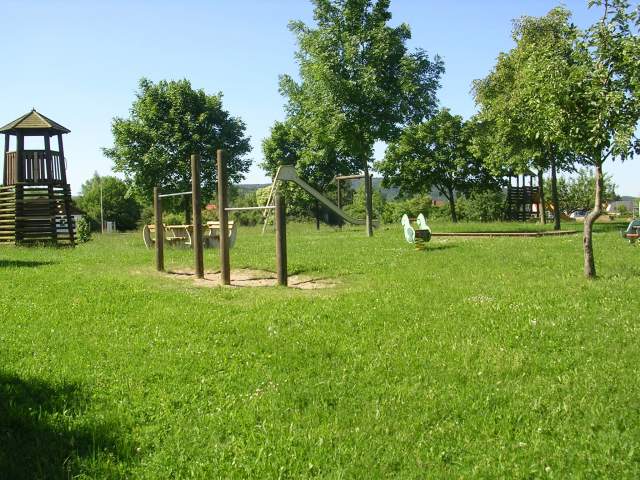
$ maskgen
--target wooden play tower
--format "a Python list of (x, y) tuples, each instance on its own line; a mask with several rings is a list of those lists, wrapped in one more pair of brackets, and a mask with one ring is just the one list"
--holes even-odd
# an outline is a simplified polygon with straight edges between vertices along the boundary
[[(71, 214), (71, 192), (67, 180), (62, 135), (71, 132), (64, 127), (39, 113), (35, 109), (1, 128), (0, 133), (5, 134), (5, 143), (2, 187), (0, 185), (0, 243), (28, 244), (39, 243), (74, 245), (74, 223)], [(44, 141), (42, 149), (25, 149), (25, 137), (41, 137)], [(57, 151), (51, 148), (51, 138), (56, 138)]]
[[(531, 172), (526, 172), (523, 174), (513, 174), (508, 177), (507, 194), (506, 216), (508, 220), (521, 221), (527, 221), (538, 217), (539, 213), (540, 189), (536, 175)], [(527, 185), (527, 178), (529, 184)]]

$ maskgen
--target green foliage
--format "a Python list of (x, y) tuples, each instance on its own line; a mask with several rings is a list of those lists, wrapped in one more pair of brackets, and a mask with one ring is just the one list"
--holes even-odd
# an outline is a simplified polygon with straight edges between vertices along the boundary
[(469, 191), (474, 188), (493, 188), (498, 182), (483, 165), (481, 161), (475, 158), (469, 151), (469, 136), (462, 117), (452, 115), (448, 109), (442, 109), (432, 118), (422, 123), (412, 125), (404, 129), (397, 140), (391, 143), (386, 151), (384, 160), (375, 166), (383, 175), (385, 184), (400, 187), (403, 194), (428, 194), (434, 186), (439, 189), (453, 207), (451, 211), (453, 222), (457, 221), (455, 208), (456, 194)]
[(78, 242), (83, 243), (88, 242), (91, 238), (91, 227), (89, 223), (84, 216), (81, 216), (76, 223), (76, 237)]
[[(2, 370), (0, 374), (1, 476), (9, 479), (32, 478), (164, 479), (271, 478), (639, 478), (640, 425), (635, 407), (640, 397), (638, 319), (634, 301), (638, 293), (638, 250), (620, 239), (617, 231), (598, 233), (603, 277), (590, 283), (573, 273), (580, 236), (528, 239), (433, 239), (421, 253), (405, 242), (399, 225), (379, 229), (373, 240), (362, 236), (362, 227), (320, 231), (292, 223), (288, 225), (289, 271), (339, 281), (337, 289), (304, 292), (277, 288), (204, 288), (181, 276), (158, 275), (153, 268), (154, 252), (144, 248), (139, 234), (97, 237), (84, 249), (40, 249), (0, 246), (2, 307)], [(260, 236), (260, 229), (241, 227), (232, 255), (232, 268), (274, 269), (274, 235)], [(541, 227), (517, 223), (473, 225), (435, 222), (434, 231), (481, 229), (528, 229)], [(165, 249), (167, 268), (176, 271), (194, 266), (192, 250)], [(206, 271), (219, 269), (219, 250), (205, 250)], [(44, 291), (27, 285), (47, 285)]]
[(141, 208), (138, 202), (130, 196), (128, 186), (124, 181), (112, 176), (100, 176), (96, 173), (92, 178), (88, 180), (82, 185), (80, 197), (76, 201), (79, 208), (85, 212), (93, 230), (100, 230), (101, 213), (100, 206), (101, 188), (102, 190), (102, 202), (104, 214), (104, 221), (115, 221), (117, 230), (123, 231), (135, 229), (140, 218)]
[[(253, 226), (261, 223), (263, 218), (262, 215), (263, 210), (251, 210), (253, 211), (235, 212), (230, 212), (230, 219), (239, 222), (240, 225), (247, 226)], [(266, 199), (260, 204), (257, 200), (258, 196), (257, 195), (258, 191), (246, 191), (248, 192), (243, 192), (236, 196), (233, 202), (233, 207), (252, 207), (265, 205)], [(262, 198), (262, 191), (261, 193), (260, 192)]]
[(638, 33), (639, 9), (626, 0), (590, 0), (590, 6), (599, 6), (603, 12), (601, 20), (588, 29), (576, 48), (576, 57), (581, 60), (579, 73), (576, 77), (570, 103), (564, 113), (571, 126), (569, 139), (572, 149), (582, 158), (583, 162), (598, 167), (608, 158), (626, 160), (640, 153), (640, 141), (635, 135), (640, 116), (640, 70), (637, 65), (640, 54), (640, 37)]
[[(410, 53), (405, 46), (410, 37), (409, 27), (405, 24), (390, 26), (389, 0), (314, 0), (314, 14), (315, 26), (311, 27), (300, 21), (290, 22), (290, 29), (296, 36), (298, 44), (296, 59), (300, 67), (300, 83), (287, 75), (281, 77), (280, 90), (287, 99), (287, 116), (300, 134), (284, 134), (288, 138), (302, 139), (302, 149), (295, 156), (298, 162), (303, 161), (308, 168), (329, 164), (333, 166), (328, 176), (359, 172), (372, 157), (374, 143), (379, 140), (388, 140), (398, 133), (398, 127), (409, 121), (419, 121), (432, 114), (436, 104), (435, 95), (443, 69), (442, 61), (437, 56), (432, 62), (422, 49)], [(271, 135), (281, 137), (277, 123)]]
[(425, 217), (429, 218), (432, 210), (432, 198), (428, 195), (416, 195), (407, 199), (398, 198), (385, 203), (382, 218), (385, 223), (399, 223), (403, 215), (406, 214), (412, 218), (416, 218), (421, 212)]
[(481, 110), (473, 122), (476, 128), (473, 145), (474, 152), (496, 170), (506, 168), (516, 173), (521, 173), (531, 169), (544, 170), (548, 168), (552, 159), (561, 167), (569, 167), (576, 159), (567, 145), (567, 132), (570, 126), (567, 122), (563, 110), (571, 97), (578, 69), (574, 53), (574, 45), (579, 33), (570, 22), (570, 12), (561, 6), (553, 9), (544, 17), (522, 17), (514, 22), (513, 37), (516, 46), (508, 52), (500, 54), (496, 66), (486, 78), (474, 82), (474, 95)]
[[(147, 79), (142, 79), (128, 118), (114, 118), (112, 125), (115, 146), (104, 149), (105, 155), (114, 161), (114, 171), (124, 173), (134, 193), (149, 202), (152, 198), (153, 186), (160, 186), (165, 193), (191, 190), (190, 154), (200, 154), (202, 160), (201, 171), (203, 199), (213, 198), (216, 181), (216, 149), (226, 149), (228, 174), (231, 182), (239, 182), (248, 170), (251, 161), (244, 157), (250, 151), (249, 138), (245, 136), (245, 124), (222, 107), (222, 94), (208, 95), (202, 90), (194, 90), (188, 80), (151, 82)], [(183, 210), (188, 209), (187, 200), (183, 199), (181, 206)]]
[(621, 204), (617, 206), (616, 210), (620, 217), (629, 217), (632, 215), (626, 205), (622, 204)]
[[(560, 177), (558, 180), (558, 188), (560, 200), (560, 209), (567, 214), (577, 211), (591, 211), (594, 207), (595, 183), (595, 177), (592, 171), (585, 168), (579, 170), (575, 176), (571, 177)], [(615, 190), (616, 186), (613, 182), (611, 175), (603, 175), (603, 191), (602, 198), (604, 202), (614, 201), (617, 196)], [(548, 184), (545, 188), (549, 188)]]
[[(360, 186), (354, 191), (352, 203), (345, 205), (343, 208), (346, 213), (355, 218), (364, 219), (365, 217), (365, 203), (366, 199), (364, 182), (361, 182)], [(386, 202), (384, 197), (379, 190), (374, 188), (372, 191), (373, 216), (378, 219), (383, 218)]]
[(503, 218), (505, 207), (505, 197), (502, 191), (496, 190), (488, 190), (486, 191), (474, 191), (458, 200), (458, 211), (462, 219), (473, 222), (493, 222), (501, 220)]

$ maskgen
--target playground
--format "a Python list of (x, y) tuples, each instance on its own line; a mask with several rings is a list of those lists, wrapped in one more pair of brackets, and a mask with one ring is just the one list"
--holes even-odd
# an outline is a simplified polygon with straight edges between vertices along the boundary
[[(639, 472), (635, 456), (640, 430), (635, 408), (640, 391), (635, 367), (639, 358), (637, 311), (638, 248), (621, 239), (619, 231), (597, 224), (598, 260), (603, 272), (599, 282), (586, 282), (575, 272), (581, 264), (580, 236), (523, 238), (433, 238), (421, 252), (405, 242), (401, 224), (379, 227), (373, 240), (364, 236), (362, 225), (335, 229), (291, 222), (288, 226), (288, 275), (331, 280), (333, 288), (306, 290), (278, 287), (248, 288), (205, 288), (194, 278), (175, 278), (155, 270), (153, 250), (146, 248), (139, 233), (100, 236), (73, 249), (0, 246), (0, 305), (5, 319), (0, 337), (5, 374), (0, 404), (2, 428), (13, 424), (15, 435), (3, 437), (0, 461), (14, 472), (56, 478), (55, 464), (94, 478), (172, 478), (377, 477), (481, 477), (572, 476), (634, 478)], [(259, 270), (275, 275), (273, 229), (262, 235), (260, 227), (240, 227), (231, 254), (232, 271)], [(193, 270), (193, 250), (167, 247), (164, 258), (167, 272)], [(204, 249), (205, 272), (220, 271), (219, 249)], [(521, 224), (489, 224), (487, 229), (527, 228)], [(433, 223), (433, 232), (450, 230), (452, 225)]]

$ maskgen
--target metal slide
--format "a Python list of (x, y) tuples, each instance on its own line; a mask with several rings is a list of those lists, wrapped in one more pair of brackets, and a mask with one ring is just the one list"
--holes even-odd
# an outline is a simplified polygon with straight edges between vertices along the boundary
[(304, 181), (300, 179), (295, 170), (294, 166), (290, 165), (282, 165), (279, 168), (273, 181), (274, 186), (278, 180), (283, 181), (289, 181), (294, 182), (315, 198), (333, 212), (347, 222), (356, 225), (365, 225), (365, 220), (354, 219), (348, 215), (330, 200)]

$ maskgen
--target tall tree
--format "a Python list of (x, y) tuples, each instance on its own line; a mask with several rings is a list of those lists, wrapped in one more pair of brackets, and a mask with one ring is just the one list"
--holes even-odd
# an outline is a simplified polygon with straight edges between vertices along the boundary
[(473, 189), (489, 188), (497, 186), (497, 181), (483, 164), (472, 155), (469, 149), (469, 132), (461, 116), (452, 115), (448, 109), (442, 109), (432, 119), (406, 127), (397, 139), (389, 145), (383, 161), (376, 164), (376, 168), (383, 173), (385, 185), (400, 187), (402, 194), (429, 194), (434, 186), (446, 197), (449, 203), (452, 222), (457, 222), (456, 203), (456, 194), (468, 192)]
[[(114, 171), (123, 173), (135, 194), (148, 201), (152, 198), (153, 187), (158, 186), (167, 191), (189, 191), (191, 182), (190, 155), (196, 153), (202, 157), (201, 173), (204, 199), (213, 197), (216, 181), (216, 149), (226, 149), (228, 153), (228, 168), (230, 179), (238, 183), (249, 169), (250, 161), (244, 157), (250, 151), (249, 138), (245, 136), (245, 125), (239, 118), (231, 116), (222, 106), (222, 94), (208, 95), (202, 89), (194, 90), (188, 80), (154, 82), (144, 78), (139, 81), (139, 90), (131, 108), (129, 118), (114, 118), (112, 125), (115, 146), (103, 149), (106, 156), (114, 161)], [(185, 199), (183, 206), (188, 221), (190, 202)]]
[(91, 225), (95, 229), (99, 229), (103, 216), (105, 221), (114, 221), (118, 230), (128, 230), (135, 229), (141, 213), (141, 205), (128, 194), (128, 187), (126, 183), (114, 176), (100, 176), (96, 173), (93, 177), (85, 182), (81, 188), (81, 194), (76, 201), (78, 207), (86, 213)]
[[(331, 145), (348, 174), (362, 170), (368, 175), (375, 142), (389, 140), (398, 134), (400, 125), (408, 121), (417, 121), (433, 113), (436, 103), (435, 95), (443, 69), (442, 61), (436, 56), (433, 61), (422, 51), (408, 52), (406, 44), (410, 37), (410, 29), (405, 23), (393, 28), (389, 23), (391, 16), (389, 9), (390, 0), (313, 0), (316, 26), (310, 27), (299, 21), (290, 23), (290, 30), (296, 35), (299, 49), (296, 56), (300, 69), (300, 83), (286, 75), (281, 77), (280, 90), (288, 100), (287, 113), (310, 136), (306, 146)], [(371, 215), (372, 211), (370, 191), (367, 200), (367, 234), (372, 235)]]
[(594, 207), (585, 219), (583, 239), (584, 257), (584, 273), (587, 278), (595, 278), (596, 274), (592, 237), (593, 225), (602, 212), (604, 184), (603, 164), (608, 159), (625, 161), (640, 153), (640, 140), (635, 136), (640, 118), (640, 70), (638, 60), (640, 56), (640, 6), (631, 7), (630, 1), (622, 0), (590, 0), (589, 5), (601, 7), (602, 18), (587, 31), (577, 44), (575, 55), (579, 67), (572, 79), (574, 85), (563, 113), (569, 125), (566, 131), (569, 138), (568, 143), (584, 164), (594, 167)]
[[(561, 135), (566, 124), (561, 112), (563, 104), (573, 88), (571, 81), (572, 71), (576, 68), (573, 53), (578, 31), (570, 22), (570, 11), (560, 7), (552, 9), (545, 17), (522, 17), (514, 22), (513, 39), (516, 45), (511, 51), (501, 54), (492, 72), (485, 79), (474, 81), (475, 99), (480, 108), (477, 121), (483, 127), (477, 130), (480, 135), (475, 139), (475, 148), (483, 153), (491, 166), (508, 166), (517, 174), (531, 169), (538, 171), (542, 207), (544, 203), (543, 171), (550, 169), (552, 179), (551, 186), (554, 211), (555, 229), (560, 229), (559, 202), (556, 179), (558, 168), (569, 168), (575, 159), (571, 152), (562, 148), (565, 143)], [(541, 208), (541, 219), (544, 223), (544, 212)]]

